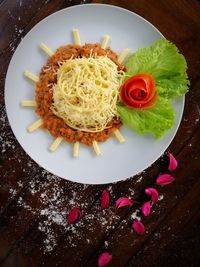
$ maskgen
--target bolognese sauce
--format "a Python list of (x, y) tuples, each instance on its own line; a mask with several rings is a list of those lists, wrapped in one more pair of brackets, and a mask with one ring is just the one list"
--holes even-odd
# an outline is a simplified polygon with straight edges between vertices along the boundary
[(98, 142), (102, 142), (108, 139), (113, 133), (117, 129), (121, 127), (121, 123), (119, 117), (114, 117), (107, 125), (106, 129), (99, 132), (87, 132), (76, 130), (67, 125), (62, 118), (57, 117), (52, 111), (51, 107), (53, 102), (53, 86), (57, 81), (57, 72), (60, 67), (64, 61), (74, 58), (86, 57), (95, 56), (106, 56), (112, 60), (117, 66), (118, 70), (126, 70), (123, 64), (118, 62), (118, 55), (112, 50), (110, 48), (106, 49), (101, 48), (100, 44), (96, 43), (97, 44), (86, 44), (81, 47), (77, 45), (68, 45), (58, 48), (53, 56), (50, 57), (47, 62), (43, 67), (39, 76), (39, 80), (36, 84), (36, 95), (35, 97), (37, 105), (36, 108), (36, 113), (42, 118), (43, 122), (43, 128), (47, 130), (55, 137), (62, 137), (68, 142), (74, 143), (78, 141), (87, 145), (91, 145), (94, 140)]

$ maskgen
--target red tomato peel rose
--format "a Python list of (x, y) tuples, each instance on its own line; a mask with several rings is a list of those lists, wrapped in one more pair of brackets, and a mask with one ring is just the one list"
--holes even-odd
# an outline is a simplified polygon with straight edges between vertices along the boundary
[(122, 86), (120, 94), (121, 101), (127, 106), (131, 108), (138, 109), (146, 109), (151, 107), (154, 106), (157, 100), (157, 93), (155, 87), (155, 83), (154, 78), (150, 75), (145, 73), (143, 74), (139, 74), (132, 77), (127, 80)]

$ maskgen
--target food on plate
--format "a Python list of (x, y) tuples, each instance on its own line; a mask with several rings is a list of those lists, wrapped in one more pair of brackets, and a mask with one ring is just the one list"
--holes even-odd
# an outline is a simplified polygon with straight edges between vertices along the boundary
[(68, 142), (74, 143), (79, 142), (83, 143), (87, 145), (92, 145), (94, 141), (101, 142), (109, 138), (121, 125), (117, 111), (118, 93), (124, 77), (123, 64), (117, 63), (117, 55), (110, 49), (105, 50), (101, 48), (100, 44), (87, 44), (81, 47), (76, 45), (68, 45), (57, 49), (54, 55), (48, 59), (47, 64), (43, 67), (39, 77), (39, 81), (36, 84), (36, 104), (37, 102), (36, 113), (43, 119), (43, 128), (47, 129), (54, 137), (61, 137)]
[(125, 49), (120, 56), (107, 45), (111, 36), (105, 35), (102, 43), (88, 44), (82, 45), (78, 29), (73, 29), (74, 45), (66, 45), (57, 49), (55, 53), (42, 42), (39, 47), (49, 56), (47, 63), (42, 67), (39, 77), (26, 70), (23, 74), (36, 83), (35, 100), (27, 100), (20, 102), (23, 107), (34, 107), (40, 118), (28, 128), (29, 133), (40, 127), (46, 129), (55, 139), (50, 147), (50, 151), (55, 151), (63, 140), (74, 144), (73, 154), (76, 158), (79, 154), (80, 143), (92, 146), (97, 155), (102, 154), (98, 143), (106, 140), (114, 135), (121, 144), (126, 140), (119, 130), (122, 124), (131, 128), (139, 134), (152, 134), (158, 139), (174, 126), (175, 113), (170, 100), (185, 94), (188, 89), (189, 83), (186, 71), (187, 65), (184, 56), (180, 54), (176, 46), (165, 39), (158, 40), (149, 47), (140, 49), (128, 57), (130, 49)]
[(120, 96), (122, 102), (128, 107), (136, 109), (146, 109), (151, 107), (154, 106), (157, 100), (157, 92), (156, 92), (154, 79), (151, 75), (144, 73), (146, 74), (139, 74), (132, 77), (127, 80), (126, 81), (123, 85), (121, 89)]
[[(73, 58), (65, 61), (57, 71), (57, 80), (52, 87), (52, 100), (51, 109), (54, 115), (60, 118), (71, 128), (79, 131), (93, 133), (101, 132), (109, 127), (109, 124), (115, 117), (116, 121), (118, 116), (117, 107), (119, 89), (121, 85), (125, 74), (124, 71), (119, 71), (116, 64), (106, 56), (93, 57), (92, 55), (89, 57)], [(37, 101), (39, 103), (40, 99), (39, 97)]]
[[(171, 100), (183, 95), (188, 91), (189, 83), (188, 77), (186, 72), (187, 68), (187, 64), (183, 55), (178, 51), (177, 47), (166, 39), (163, 38), (158, 40), (153, 44), (146, 48), (138, 49), (134, 54), (130, 55), (125, 65), (126, 69), (125, 83), (122, 86), (121, 96), (123, 93), (123, 86), (129, 81), (130, 77), (135, 77), (146, 74), (151, 76), (154, 80), (157, 99), (153, 104), (147, 108), (142, 106), (143, 102), (143, 97), (140, 96), (140, 99), (137, 99), (137, 105), (141, 101), (141, 107), (131, 107), (122, 101), (118, 106), (118, 110), (122, 123), (133, 129), (133, 130), (142, 135), (149, 133), (154, 135), (157, 139), (161, 137), (174, 126), (175, 120), (175, 113), (172, 105)], [(132, 92), (132, 95), (140, 93), (144, 95), (148, 93), (148, 89), (141, 85)]]

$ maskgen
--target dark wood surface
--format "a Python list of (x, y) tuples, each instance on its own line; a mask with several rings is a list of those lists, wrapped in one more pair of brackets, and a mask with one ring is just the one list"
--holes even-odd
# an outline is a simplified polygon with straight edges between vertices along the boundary
[[(135, 12), (153, 23), (166, 37), (177, 45), (188, 61), (188, 72), (191, 83), (190, 90), (186, 97), (185, 109), (181, 125), (173, 141), (167, 150), (173, 153), (179, 161), (179, 166), (174, 173), (175, 182), (168, 186), (158, 188), (161, 196), (158, 204), (153, 206), (151, 216), (144, 218), (139, 211), (139, 204), (134, 205), (130, 208), (116, 209), (113, 202), (120, 196), (128, 196), (136, 199), (140, 202), (144, 201), (144, 189), (149, 186), (154, 185), (157, 175), (167, 170), (167, 163), (165, 158), (159, 159), (150, 167), (139, 175), (118, 183), (100, 186), (84, 185), (63, 180), (42, 169), (27, 156), (18, 143), (13, 135), (7, 120), (4, 103), (4, 85), (7, 68), (10, 60), (15, 49), (25, 34), (39, 21), (50, 14), (58, 10), (74, 4), (84, 4), (91, 1), (41, 0), (0, 0), (0, 132), (0, 265), (4, 267), (27, 266), (97, 266), (98, 255), (105, 250), (113, 253), (113, 259), (110, 266), (132, 266), (136, 267), (163, 266), (200, 266), (200, 147), (200, 11), (200, 2), (193, 0), (160, 1), (146, 0), (129, 0), (92, 1), (100, 3), (107, 3), (120, 6)], [(132, 218), (135, 212), (141, 217), (146, 227), (146, 234), (142, 236), (136, 235), (131, 229)], [(73, 226), (68, 226), (66, 222), (66, 215), (73, 206), (81, 206), (82, 218)], [(105, 187), (111, 192), (112, 200), (109, 209), (102, 211), (99, 204), (101, 192)]]

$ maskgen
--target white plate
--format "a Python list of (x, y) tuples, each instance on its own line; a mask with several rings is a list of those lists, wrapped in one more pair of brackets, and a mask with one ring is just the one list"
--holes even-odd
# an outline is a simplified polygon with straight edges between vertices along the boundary
[(52, 153), (47, 150), (54, 138), (46, 132), (40, 129), (31, 134), (27, 133), (26, 128), (38, 118), (32, 108), (23, 108), (19, 106), (20, 101), (34, 98), (34, 84), (30, 81), (23, 77), (23, 70), (29, 70), (38, 75), (41, 68), (46, 61), (47, 57), (39, 48), (39, 44), (44, 41), (53, 51), (58, 47), (72, 42), (71, 29), (76, 28), (80, 29), (81, 41), (92, 43), (101, 41), (103, 35), (108, 34), (111, 36), (111, 47), (116, 51), (120, 53), (126, 48), (130, 48), (133, 53), (137, 48), (146, 47), (163, 36), (158, 30), (146, 20), (136, 14), (124, 9), (108, 5), (92, 4), (87, 4), (64, 9), (53, 14), (43, 20), (39, 23), (27, 34), (14, 53), (7, 72), (5, 88), (5, 100), (8, 117), (10, 124), (15, 135), (21, 145), (31, 158), (48, 171), (65, 179), (82, 183), (95, 184), (100, 184), (114, 182), (125, 179), (142, 171), (154, 162), (166, 149), (174, 137), (180, 123), (184, 106), (184, 97), (179, 98), (173, 103), (176, 113), (176, 123), (173, 129), (166, 134), (163, 138), (158, 141), (149, 136), (140, 136), (124, 126), (121, 130), (126, 139), (125, 144), (119, 144), (113, 137), (101, 144), (100, 144), (102, 155), (98, 157), (94, 154), (93, 150), (83, 145), (80, 146), (80, 154), (78, 158), (72, 158), (73, 145), (68, 143), (63, 142), (56, 152)]

